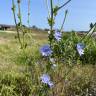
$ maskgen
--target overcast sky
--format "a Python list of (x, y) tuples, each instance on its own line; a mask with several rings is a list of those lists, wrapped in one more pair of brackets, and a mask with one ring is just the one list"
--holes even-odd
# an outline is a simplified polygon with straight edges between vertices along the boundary
[[(64, 17), (64, 12), (67, 8), (69, 12), (68, 13), (67, 19), (64, 27), (64, 30), (69, 30), (67, 31), (74, 30), (89, 30), (89, 24), (92, 22), (96, 22), (96, 0), (72, 0), (69, 4), (60, 11), (59, 12), (57, 17), (56, 18), (56, 23), (54, 27), (55, 28), (60, 28), (60, 27), (62, 23), (62, 21)], [(48, 14), (45, 3), (45, 0), (31, 0), (31, 7), (30, 24), (31, 26), (36, 25), (38, 27), (43, 28), (47, 28), (49, 27), (47, 22), (47, 18)], [(12, 0), (1, 0), (0, 3), (1, 4), (0, 7), (0, 24), (9, 24), (13, 25), (14, 23), (13, 17), (11, 9), (12, 5)], [(23, 24), (27, 25), (27, 16), (28, 4), (28, 0), (20, 0), (22, 1), (21, 5), (22, 9), (22, 14)], [(53, 0), (54, 2), (60, 5), (61, 4), (62, 4), (68, 0), (54, 0)], [(60, 2), (58, 3), (57, 1), (58, 1)], [(14, 0), (16, 1), (18, 0)]]

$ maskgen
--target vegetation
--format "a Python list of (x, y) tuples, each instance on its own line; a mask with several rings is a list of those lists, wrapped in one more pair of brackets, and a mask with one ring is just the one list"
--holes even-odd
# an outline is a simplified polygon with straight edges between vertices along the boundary
[[(60, 29), (58, 30), (54, 29), (55, 22), (55, 18), (57, 15), (59, 10), (60, 10), (68, 4), (71, 0), (69, 0), (63, 4), (59, 6), (54, 4), (53, 0), (50, 0), (47, 6), (48, 7), (52, 10), (48, 10), (48, 23), (50, 28), (46, 34), (43, 30), (37, 30), (37, 28), (34, 28), (34, 30), (29, 29), (31, 28), (26, 27), (22, 24), (21, 5), (21, 0), (17, 0), (18, 8), (18, 18), (16, 15), (16, 6), (14, 0), (12, 0), (12, 8), (14, 19), (16, 26), (16, 32), (0, 32), (0, 62), (1, 60), (0, 67), (0, 96), (96, 96), (96, 75), (95, 77), (96, 71), (96, 38), (91, 36), (95, 29), (95, 24), (90, 26), (91, 27), (92, 27), (88, 33), (81, 36), (77, 33), (73, 31), (68, 33), (63, 32), (63, 27), (69, 10), (65, 10), (65, 13), (63, 21)], [(28, 0), (28, 24), (29, 26), (30, 6), (30, 0)]]
[[(85, 60), (82, 64), (82, 60), (81, 62), (79, 58), (77, 61), (79, 62), (74, 62), (72, 63), (76, 65), (75, 66), (71, 68), (72, 67), (68, 65), (66, 65), (73, 61), (70, 59), (72, 61), (69, 61), (67, 57), (55, 67), (50, 71), (50, 74), (53, 82), (54, 81), (55, 82), (55, 86), (46, 93), (46, 91), (44, 92), (45, 88), (44, 90), (43, 87), (46, 88), (40, 81), (40, 77), (42, 73), (46, 72), (46, 66), (48, 61), (46, 59), (42, 58), (38, 49), (38, 48), (44, 44), (48, 43), (47, 42), (46, 34), (42, 36), (42, 39), (38, 36), (42, 35), (42, 32), (31, 33), (34, 39), (33, 40), (29, 42), (29, 46), (28, 47), (25, 51), (25, 53), (21, 50), (19, 45), (15, 37), (16, 34), (12, 33), (7, 33), (3, 32), (1, 33), (0, 34), (0, 62), (1, 60), (0, 67), (0, 95), (3, 96), (45, 96), (46, 94), (49, 96), (76, 96), (76, 95), (80, 96), (84, 96), (88, 94), (90, 96), (95, 96), (96, 92), (95, 87), (96, 89), (96, 75), (95, 77), (96, 71), (96, 66), (91, 63), (87, 62), (86, 64)], [(90, 39), (89, 46), (92, 42), (96, 43), (95, 42), (94, 40), (91, 41)], [(69, 34), (65, 34), (64, 37), (66, 39), (68, 35)], [(90, 60), (92, 54), (89, 56), (87, 55)], [(66, 77), (66, 75), (68, 71), (70, 71), (68, 75)], [(34, 37), (35, 35), (37, 38)]]

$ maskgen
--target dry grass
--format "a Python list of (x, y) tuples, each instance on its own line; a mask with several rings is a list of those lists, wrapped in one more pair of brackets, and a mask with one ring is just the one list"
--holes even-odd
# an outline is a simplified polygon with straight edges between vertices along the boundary
[[(2, 32), (1, 34), (0, 32), (0, 72), (10, 72), (21, 73), (25, 71), (25, 64), (24, 66), (25, 55), (23, 54), (22, 53), (18, 43), (16, 39), (14, 38), (16, 34), (12, 33), (7, 33)], [(77, 96), (75, 95), (71, 95), (72, 94), (73, 91), (76, 91), (77, 93), (77, 87), (80, 85), (82, 88), (83, 90), (83, 86), (86, 87), (84, 84), (86, 83), (87, 85), (93, 78), (93, 82), (95, 82), (96, 81), (95, 74), (96, 76), (96, 66), (93, 67), (93, 65), (85, 65), (83, 66), (79, 64), (75, 66), (74, 67), (70, 72), (70, 73), (66, 78), (66, 79), (61, 81), (61, 82), (57, 84), (53, 90), (54, 92), (54, 96)], [(35, 68), (34, 71), (35, 72), (34, 75), (35, 77), (33, 78), (40, 78), (38, 77), (42, 72), (42, 70), (44, 71), (44, 69), (43, 69), (46, 66), (46, 62), (43, 61), (40, 56), (38, 48), (43, 44), (47, 43), (47, 34), (45, 33), (46, 34), (39, 32), (33, 31), (32, 36), (33, 37), (30, 42), (28, 41), (29, 44), (27, 50), (26, 48), (25, 53), (28, 57), (33, 56), (38, 59), (39, 57), (40, 61), (39, 62), (39, 66), (36, 66), (38, 65), (36, 61), (36, 63), (37, 65), (33, 68)], [(64, 64), (60, 64), (56, 70), (52, 72), (51, 76), (54, 82), (58, 82), (59, 80), (60, 79), (65, 76), (64, 73), (65, 75), (67, 70), (68, 72), (69, 68)], [(41, 69), (41, 66), (43, 66), (43, 68)], [(69, 93), (70, 95), (64, 95), (67, 94), (68, 94)], [(78, 83), (81, 82), (80, 84)], [(71, 88), (74, 88), (74, 90), (73, 89)], [(79, 89), (78, 90), (81, 92)], [(79, 94), (78, 96), (80, 96)]]

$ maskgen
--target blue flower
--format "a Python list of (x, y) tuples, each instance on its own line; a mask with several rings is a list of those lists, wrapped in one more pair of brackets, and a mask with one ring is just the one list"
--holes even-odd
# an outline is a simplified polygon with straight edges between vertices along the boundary
[(54, 36), (57, 41), (60, 41), (62, 36), (61, 32), (57, 31), (56, 30)]
[(41, 51), (42, 56), (48, 56), (52, 54), (52, 51), (49, 45), (47, 45), (49, 44), (45, 45), (40, 48), (40, 53)]
[(85, 46), (83, 43), (78, 43), (76, 47), (77, 47), (77, 50), (80, 56), (82, 56), (84, 54), (84, 50)]
[(42, 83), (48, 84), (50, 80), (50, 76), (47, 74), (43, 74), (41, 77)]
[(51, 81), (49, 81), (48, 84), (51, 89), (54, 85), (55, 84)]
[(44, 74), (39, 78), (41, 78), (41, 82), (45, 84), (46, 84), (51, 88), (55, 85), (53, 83), (50, 79), (50, 76), (48, 74)]

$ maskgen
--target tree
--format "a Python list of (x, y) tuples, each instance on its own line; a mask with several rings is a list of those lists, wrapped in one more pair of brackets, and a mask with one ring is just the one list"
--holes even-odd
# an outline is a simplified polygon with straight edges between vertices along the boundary
[(90, 28), (92, 29), (94, 25), (93, 23), (90, 23)]

